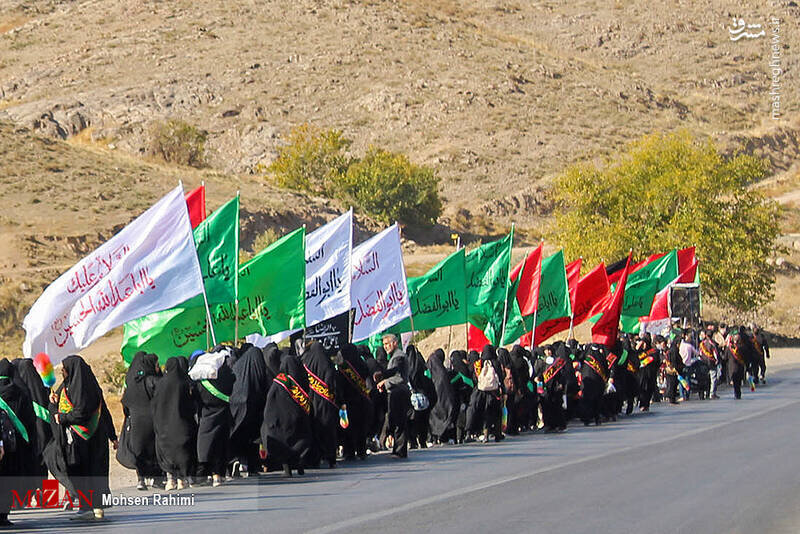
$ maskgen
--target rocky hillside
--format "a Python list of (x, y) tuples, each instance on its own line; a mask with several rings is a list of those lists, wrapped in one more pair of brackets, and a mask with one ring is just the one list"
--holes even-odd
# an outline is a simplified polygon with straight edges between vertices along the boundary
[[(0, 4), (0, 187), (4, 208), (0, 215), (0, 332), (4, 345), (18, 347), (21, 316), (43, 285), (141, 211), (179, 179), (190, 188), (206, 181), (212, 209), (239, 190), (243, 193), (243, 245), (267, 228), (289, 229), (305, 222), (313, 228), (345, 207), (330, 201), (277, 190), (253, 173), (273, 159), (285, 133), (304, 122), (342, 130), (358, 154), (372, 144), (407, 153), (413, 161), (434, 166), (442, 178), (445, 213), (434, 231), (409, 236), (420, 244), (447, 243), (452, 229), (485, 238), (515, 220), (532, 239), (541, 233), (553, 210), (547, 194), (549, 179), (574, 162), (605, 156), (644, 134), (681, 128), (717, 139), (724, 150), (749, 152), (770, 159), (773, 175), (759, 186), (786, 205), (785, 233), (800, 234), (800, 102), (798, 95), (798, 5), (794, 0), (725, 2), (718, 0), (686, 2), (472, 0), (326, 0), (213, 2), (209, 0), (6, 0)], [(207, 131), (208, 169), (198, 170), (160, 164), (145, 157), (152, 123), (175, 117)], [(780, 113), (771, 116), (772, 54), (779, 54)], [(765, 30), (763, 37), (733, 39), (740, 20)], [(797, 295), (798, 277), (789, 269), (780, 288)], [(783, 304), (781, 291), (776, 314), (790, 318), (798, 303)], [(439, 254), (439, 250), (419, 250), (421, 265)], [(377, 227), (362, 219), (362, 233)]]

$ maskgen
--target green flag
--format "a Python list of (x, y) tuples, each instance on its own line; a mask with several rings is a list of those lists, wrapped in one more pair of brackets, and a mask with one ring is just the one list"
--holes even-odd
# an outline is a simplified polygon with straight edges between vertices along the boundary
[(508, 291), (508, 282), (513, 234), (513, 228), (511, 233), (503, 239), (485, 244), (472, 251), (466, 255), (466, 279), (467, 283), (466, 294), (468, 321), (484, 331), (488, 321), (496, 315), (495, 309), (499, 303), (501, 314), (500, 320), (502, 323), (502, 310)]
[(649, 315), (655, 295), (670, 284), (678, 275), (678, 259), (677, 250), (673, 250), (660, 258), (651, 262), (630, 274), (625, 289), (625, 299), (620, 319), (622, 331), (630, 333), (639, 332), (639, 317)]
[(305, 328), (305, 228), (299, 228), (275, 242), (239, 268), (239, 337), (254, 333), (266, 335), (292, 329)]
[[(424, 276), (407, 278), (409, 299), (412, 311), (414, 327), (417, 331), (465, 323), (467, 319), (466, 282), (466, 257), (465, 250), (461, 249), (445, 258), (432, 268)], [(407, 318), (389, 330), (396, 333), (412, 331), (411, 320)]]
[[(157, 354), (162, 362), (174, 355), (190, 355), (193, 351), (207, 349), (206, 314), (203, 296), (198, 295), (175, 308), (152, 314), (125, 324), (123, 343), (121, 351), (126, 362), (130, 362), (134, 354), (140, 350)], [(234, 302), (236, 294), (238, 254), (239, 198), (237, 195), (210, 215), (193, 230), (194, 238), (209, 305)], [(216, 334), (217, 321), (213, 320)]]
[(571, 307), (569, 289), (566, 274), (563, 251), (560, 251), (542, 260), (541, 274), (536, 321), (537, 326), (549, 320), (571, 316)]

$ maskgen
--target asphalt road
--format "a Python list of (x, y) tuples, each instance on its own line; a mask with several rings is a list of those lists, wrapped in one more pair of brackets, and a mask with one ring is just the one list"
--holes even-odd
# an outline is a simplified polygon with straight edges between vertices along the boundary
[[(600, 427), (572, 423), (564, 434), (529, 434), (486, 445), (477, 444), (412, 451), (408, 460), (395, 460), (383, 454), (332, 470), (309, 471), (306, 475), (288, 480), (274, 474), (235, 481), (218, 488), (193, 488), (194, 506), (117, 506), (108, 510), (106, 523), (75, 524), (61, 511), (25, 511), (11, 514), (18, 532), (103, 532), (228, 533), (232, 529), (255, 532), (368, 532), (385, 534), (395, 532), (469, 533), (473, 532), (536, 533), (800, 533), (800, 368), (771, 375), (769, 384), (735, 402), (729, 389), (723, 389), (719, 401), (692, 401), (676, 406), (656, 403), (649, 414), (637, 413)], [(131, 488), (122, 492), (129, 496), (153, 496)]]

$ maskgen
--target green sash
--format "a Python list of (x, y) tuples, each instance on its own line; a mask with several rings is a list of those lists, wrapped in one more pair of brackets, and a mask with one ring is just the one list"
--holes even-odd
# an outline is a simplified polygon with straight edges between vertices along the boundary
[(32, 403), (35, 415), (41, 419), (46, 422), (50, 422), (50, 415), (48, 410), (43, 406), (32, 400)]
[(209, 393), (223, 401), (229, 403), (231, 398), (220, 391), (212, 384), (207, 380), (202, 380), (201, 383)]
[(6, 412), (9, 417), (19, 433), (23, 437), (26, 442), (30, 443), (28, 433), (25, 427), (18, 417), (15, 413), (5, 401), (0, 396), (0, 409)]

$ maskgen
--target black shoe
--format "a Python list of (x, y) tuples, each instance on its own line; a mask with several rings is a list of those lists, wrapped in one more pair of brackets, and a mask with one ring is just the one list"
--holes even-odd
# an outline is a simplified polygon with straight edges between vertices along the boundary
[(304, 468), (302, 467), (298, 467), (297, 470), (297, 474), (301, 476), (305, 474)]
[(284, 476), (288, 478), (291, 478), (292, 476), (292, 472), (290, 467), (288, 464), (284, 464), (283, 467)]

